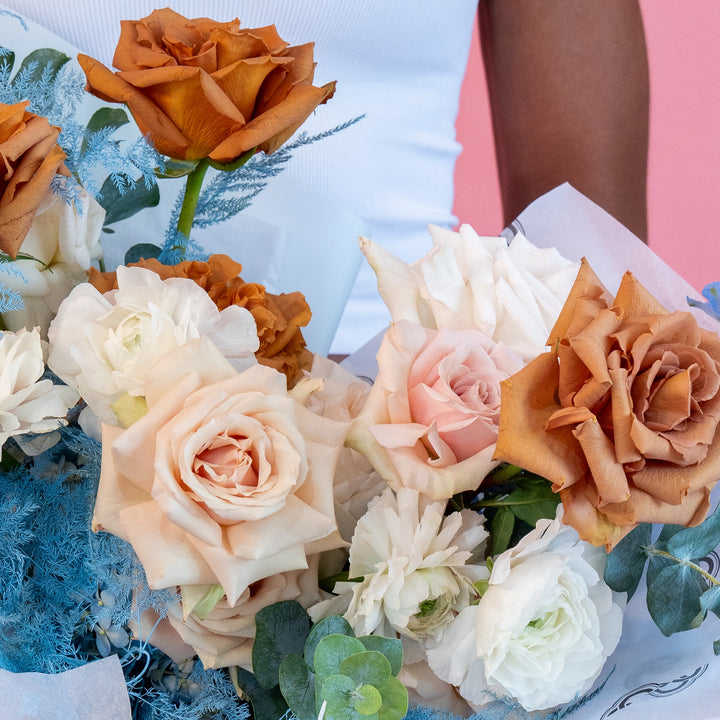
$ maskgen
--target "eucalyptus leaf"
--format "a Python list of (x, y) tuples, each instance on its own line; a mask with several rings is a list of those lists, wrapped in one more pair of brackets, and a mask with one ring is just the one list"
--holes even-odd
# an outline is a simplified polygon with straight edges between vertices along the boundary
[(159, 188), (156, 184), (148, 189), (143, 182), (137, 182), (132, 186), (120, 191), (109, 176), (103, 183), (98, 201), (106, 212), (104, 224), (106, 226), (127, 218), (146, 208), (158, 206), (160, 198)]
[(287, 712), (288, 706), (279, 689), (275, 688), (269, 690), (261, 687), (258, 683), (254, 674), (240, 667), (232, 669), (236, 674), (237, 683), (249, 700), (253, 709), (254, 720), (278, 720)]
[[(86, 125), (86, 129), (90, 132), (97, 132), (109, 127), (116, 129), (128, 123), (129, 119), (126, 112), (121, 108), (116, 108), (104, 107), (97, 110), (91, 117)], [(87, 138), (84, 138), (81, 147), (81, 154), (87, 150), (89, 144)]]
[(403, 653), (401, 640), (397, 638), (388, 638), (378, 635), (360, 636), (358, 639), (367, 650), (371, 650), (379, 652), (389, 661), (392, 674), (397, 677), (401, 669)]
[(356, 688), (355, 683), (347, 675), (335, 674), (326, 678), (322, 687), (322, 697), (316, 698), (316, 704), (322, 705), (322, 701), (327, 702), (325, 717), (329, 720), (359, 720), (363, 717), (352, 707), (352, 696)]
[(508, 547), (512, 534), (515, 522), (515, 516), (512, 511), (508, 506), (501, 506), (497, 510), (491, 524), (491, 547), (490, 552), (493, 557), (505, 551)]
[(283, 659), (279, 669), (279, 684), (280, 690), (289, 707), (299, 720), (317, 720), (315, 705), (315, 676), (303, 658), (297, 654), (290, 654)]
[(333, 634), (325, 637), (320, 640), (315, 650), (313, 661), (315, 673), (318, 678), (323, 678), (340, 673), (341, 662), (349, 656), (357, 653), (366, 652), (363, 644), (355, 638), (339, 634)]
[(161, 247), (148, 243), (140, 243), (130, 247), (125, 253), (124, 262), (126, 265), (139, 262), (140, 260), (145, 259), (158, 258), (162, 251)]
[(640, 581), (648, 556), (645, 548), (651, 544), (652, 525), (644, 523), (639, 525), (621, 540), (617, 545), (608, 555), (604, 578), (609, 587), (617, 592), (628, 592), (628, 599), (634, 594)]
[(323, 637), (334, 634), (342, 635), (346, 635), (350, 637), (355, 637), (355, 633), (346, 619), (339, 615), (333, 615), (321, 620), (312, 627), (305, 643), (304, 654), (305, 661), (311, 669), (314, 669), (314, 656), (317, 645)]
[(693, 560), (705, 557), (720, 544), (720, 510), (716, 507), (715, 511), (698, 526), (685, 528), (674, 534), (667, 543), (668, 551), (673, 555), (683, 560)]
[(356, 689), (353, 698), (353, 708), (364, 717), (368, 717), (377, 714), (382, 704), (382, 697), (379, 691), (372, 685), (363, 685)]
[(402, 720), (408, 712), (409, 701), (407, 688), (395, 677), (389, 677), (382, 686), (378, 688), (382, 697), (383, 703), (378, 713), (378, 720)]
[(381, 686), (392, 674), (389, 661), (380, 653), (376, 651), (366, 651), (348, 656), (340, 664), (340, 673), (349, 676), (357, 686), (366, 685)]
[(702, 609), (705, 613), (712, 612), (720, 618), (720, 585), (713, 585), (702, 594), (700, 598), (700, 604)]
[(665, 524), (662, 529), (656, 543), (659, 546), (666, 546), (671, 537), (678, 532), (686, 528), (684, 527), (686, 526), (680, 525)]
[(252, 666), (259, 685), (267, 690), (274, 687), (279, 683), (279, 667), (285, 657), (290, 654), (302, 655), (306, 639), (310, 629), (310, 622), (306, 612), (297, 601), (282, 601), (261, 609), (255, 616), (256, 632), (252, 653)]
[[(39, 81), (48, 68), (50, 72), (50, 79), (54, 80), (61, 68), (70, 60), (69, 56), (55, 49), (49, 48), (39, 48), (28, 54), (23, 60), (19, 68), (12, 81), (13, 86), (18, 82), (21, 73), (27, 82), (27, 80)], [(32, 63), (36, 63), (35, 67), (31, 70)]]
[(720, 640), (716, 640), (713, 644), (713, 649), (714, 653), (716, 656), (720, 655)]
[(6, 69), (9, 73), (11, 71), (14, 65), (15, 61), (15, 52), (7, 48), (2, 48), (2, 55), (0, 55), (0, 68)]
[(647, 606), (652, 618), (663, 634), (667, 636), (696, 627), (702, 622), (705, 614), (701, 607), (700, 597), (706, 589), (701, 575), (686, 564), (671, 563), (652, 577), (648, 576), (647, 599)]

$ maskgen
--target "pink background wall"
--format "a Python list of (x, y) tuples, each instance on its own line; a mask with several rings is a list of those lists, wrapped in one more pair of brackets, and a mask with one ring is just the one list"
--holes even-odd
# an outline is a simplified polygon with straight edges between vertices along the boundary
[[(720, 31), (720, 2), (716, 0), (640, 0), (644, 18), (650, 68), (651, 96), (651, 130), (648, 187), (649, 217), (649, 241), (651, 248), (698, 289), (720, 277), (720, 51), (716, 40)], [(479, 46), (476, 38), (472, 51), (457, 124), (458, 136), (464, 147), (456, 172), (456, 214), (461, 221), (471, 223), (480, 234), (494, 234), (503, 229), (489, 112)]]

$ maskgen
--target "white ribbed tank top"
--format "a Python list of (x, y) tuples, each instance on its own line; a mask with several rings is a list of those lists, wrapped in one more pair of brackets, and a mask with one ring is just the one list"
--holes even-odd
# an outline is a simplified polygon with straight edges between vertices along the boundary
[[(313, 134), (365, 113), (366, 118), (349, 129), (297, 153), (285, 172), (315, 191), (331, 198), (363, 219), (372, 237), (407, 261), (421, 256), (430, 246), (427, 223), (450, 226), (456, 221), (452, 215), (454, 166), (459, 150), (454, 127), (461, 85), (467, 61), (477, 0), (202, 0), (174, 0), (171, 8), (188, 17), (208, 17), (223, 21), (238, 17), (244, 27), (274, 24), (283, 38), (293, 44), (315, 41), (316, 84), (338, 80), (337, 95), (314, 114), (302, 128)], [(4, 0), (3, 4), (31, 19), (110, 67), (122, 19), (138, 19), (169, 3), (145, 0)], [(390, 318), (378, 298), (373, 272), (363, 264), (331, 350), (347, 353), (382, 329)]]

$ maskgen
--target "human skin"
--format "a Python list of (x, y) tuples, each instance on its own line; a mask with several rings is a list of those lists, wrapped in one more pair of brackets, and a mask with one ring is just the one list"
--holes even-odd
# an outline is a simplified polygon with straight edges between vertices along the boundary
[(640, 7), (635, 0), (484, 0), (479, 4), (480, 32), (492, 114), (499, 175), (505, 222), (509, 223), (533, 200), (566, 180), (614, 216), (640, 238), (647, 242), (646, 178), (647, 173), (649, 90), (647, 55)]

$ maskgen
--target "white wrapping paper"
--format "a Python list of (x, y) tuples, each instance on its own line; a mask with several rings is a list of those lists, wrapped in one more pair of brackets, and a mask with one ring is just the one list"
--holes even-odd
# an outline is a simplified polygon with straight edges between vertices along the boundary
[(57, 674), (23, 673), (15, 674), (0, 669), (0, 720), (131, 720), (131, 708), (120, 662), (115, 655), (69, 671)]

